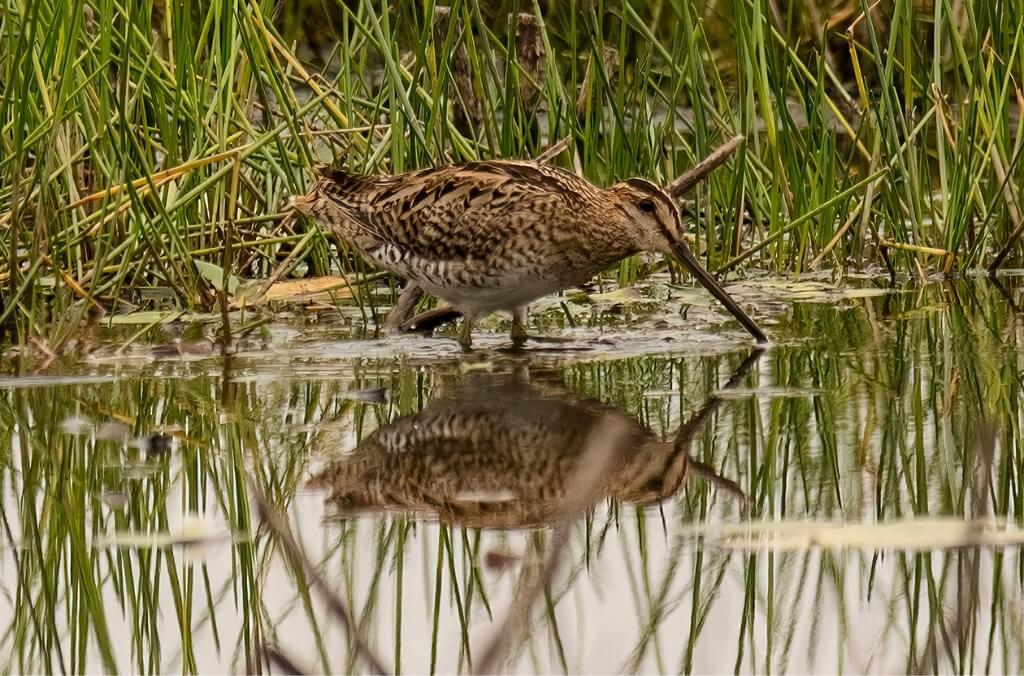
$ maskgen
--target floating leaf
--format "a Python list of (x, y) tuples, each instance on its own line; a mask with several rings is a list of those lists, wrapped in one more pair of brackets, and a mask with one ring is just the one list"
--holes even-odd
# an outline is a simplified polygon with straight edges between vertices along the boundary
[(494, 368), (494, 364), (491, 360), (471, 361), (466, 360), (459, 362), (459, 370), (463, 373), (478, 372), (476, 371), (489, 372)]
[(97, 440), (105, 440), (121, 442), (126, 441), (129, 437), (131, 431), (129, 427), (120, 421), (106, 421), (99, 426), (96, 433)]
[(860, 287), (843, 284), (838, 286), (830, 282), (806, 280), (789, 280), (782, 278), (765, 278), (741, 282), (729, 288), (730, 293), (754, 299), (770, 299), (788, 301), (831, 303), (838, 300), (876, 297), (898, 292), (894, 289), (869, 285)]
[(161, 324), (174, 321), (191, 322), (219, 322), (222, 318), (219, 313), (188, 313), (178, 310), (167, 311), (162, 310), (134, 312), (111, 316), (108, 322), (113, 325), (132, 325)]
[(123, 491), (110, 491), (102, 494), (102, 501), (109, 509), (117, 511), (123, 510), (127, 505), (129, 498), (128, 494)]
[(341, 393), (341, 398), (347, 400), (352, 401), (372, 403), (386, 403), (387, 399), (387, 390), (384, 388), (371, 388), (373, 389), (356, 390), (352, 390)]
[[(224, 272), (223, 268), (215, 264), (205, 261), (194, 259), (193, 262), (199, 272), (214, 288), (219, 289), (223, 288), (224, 280)], [(230, 295), (235, 296), (240, 286), (240, 281), (235, 275), (229, 275), (227, 282), (227, 290)]]
[(871, 287), (866, 287), (862, 288), (850, 288), (841, 290), (841, 295), (846, 298), (851, 299), (885, 296), (895, 292), (894, 289)]
[(734, 388), (726, 390), (718, 390), (714, 392), (714, 396), (725, 399), (739, 399), (752, 397), (766, 399), (815, 397), (822, 394), (822, 390), (813, 388), (779, 387), (761, 387), (759, 388)]
[(137, 325), (164, 323), (171, 321), (181, 316), (181, 312), (175, 311), (154, 310), (152, 311), (143, 311), (111, 316), (108, 323), (115, 325), (126, 325), (139, 324)]
[(594, 293), (587, 296), (590, 301), (600, 304), (625, 304), (646, 303), (657, 302), (652, 299), (646, 297), (635, 287), (626, 287), (603, 293)]
[(129, 531), (116, 531), (112, 536), (98, 535), (93, 540), (93, 546), (97, 548), (112, 547), (122, 547), (144, 549), (193, 545), (231, 540), (232, 533), (214, 520), (190, 513), (183, 518), (180, 530), (175, 532), (167, 531), (151, 532)]
[(89, 434), (94, 430), (94, 423), (89, 419), (79, 416), (70, 416), (63, 419), (59, 424), (61, 431), (67, 434), (75, 436), (81, 436)]
[(320, 301), (328, 301), (340, 299), (350, 299), (354, 297), (353, 291), (346, 280), (342, 277), (329, 275), (318, 277), (280, 281), (272, 284), (265, 294), (259, 297), (249, 298), (256, 295), (262, 286), (262, 282), (256, 282), (244, 288), (238, 298), (245, 298), (247, 303), (286, 302), (306, 303)]
[(1007, 546), (1024, 544), (1024, 530), (1009, 525), (1005, 519), (981, 520), (968, 520), (945, 517), (918, 517), (882, 523), (834, 523), (807, 521), (776, 521), (714, 526), (702, 525), (690, 530), (692, 534), (705, 536), (708, 542), (723, 548), (746, 550), (763, 549), (782, 550), (833, 549), (851, 548), (858, 549), (933, 550), (978, 546)]
[(693, 287), (683, 287), (672, 285), (673, 293), (669, 300), (672, 303), (682, 303), (688, 306), (705, 307), (712, 307), (718, 304), (717, 300), (707, 292), (701, 288)]
[(213, 354), (214, 350), (214, 343), (208, 339), (204, 339), (196, 341), (184, 341), (180, 339), (175, 339), (169, 343), (151, 346), (149, 349), (152, 356), (159, 357), (200, 356), (209, 356)]

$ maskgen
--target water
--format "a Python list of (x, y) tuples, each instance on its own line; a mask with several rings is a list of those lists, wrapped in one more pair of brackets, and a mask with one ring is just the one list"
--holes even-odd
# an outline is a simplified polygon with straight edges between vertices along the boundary
[[(387, 668), (411, 672), (472, 670), (497, 634), (508, 639), (498, 669), (516, 672), (723, 671), (1018, 671), (1022, 670), (1022, 492), (1019, 291), (1012, 275), (995, 284), (972, 280), (887, 290), (874, 280), (856, 280), (842, 291), (822, 282), (764, 280), (731, 289), (756, 305), (776, 343), (760, 356), (718, 310), (695, 305), (683, 319), (676, 303), (607, 303), (581, 309), (577, 328), (561, 328), (558, 308), (540, 315), (542, 328), (573, 340), (511, 354), (501, 333), (480, 335), (478, 352), (466, 358), (446, 338), (349, 339), (336, 324), (288, 321), (244, 340), (237, 355), (222, 360), (188, 327), (171, 326), (119, 352), (125, 334), (102, 330), (74, 357), (60, 358), (34, 374), (41, 358), (8, 354), (0, 387), (0, 668), (6, 671), (243, 671), (267, 669), (267, 649), (275, 647), (306, 671), (366, 671), (369, 664), (354, 649), (357, 634)], [(254, 491), (265, 492), (355, 619), (349, 635), (295, 560), (285, 556), (253, 505)], [(590, 432), (610, 420), (624, 435), (602, 451)], [(525, 621), (506, 627), (506, 618), (537, 588)], [(565, 499), (580, 496), (595, 505), (582, 516), (565, 512)], [(588, 483), (586, 473), (597, 462), (608, 470)], [(551, 560), (550, 585), (537, 584)], [(977, 546), (998, 538), (1008, 546)]]

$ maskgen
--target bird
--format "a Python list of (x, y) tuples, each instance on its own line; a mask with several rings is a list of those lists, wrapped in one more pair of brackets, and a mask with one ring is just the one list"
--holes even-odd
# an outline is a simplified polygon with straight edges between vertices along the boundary
[[(528, 528), (546, 525), (558, 517), (572, 493), (580, 464), (586, 461), (590, 435), (602, 421), (613, 418), (624, 432), (613, 452), (594, 497), (645, 506), (658, 503), (675, 494), (689, 475), (697, 475), (745, 499), (738, 486), (688, 455), (695, 428), (684, 426), (685, 433), (670, 441), (662, 440), (629, 414), (614, 405), (570, 394), (557, 387), (546, 387), (503, 374), (484, 374), (449, 389), (418, 412), (398, 418), (368, 434), (354, 450), (344, 452), (306, 481), (307, 488), (325, 491), (327, 502), (340, 517), (383, 511), (399, 511), (468, 527), (495, 528)], [(324, 433), (316, 437), (315, 448), (321, 455), (337, 451), (338, 437)], [(703, 415), (695, 417), (698, 426), (707, 420)]]
[(528, 337), (525, 327), (526, 307), (536, 299), (586, 282), (624, 258), (644, 251), (674, 256), (733, 315), (760, 344), (768, 340), (764, 332), (698, 261), (684, 240), (679, 208), (668, 194), (649, 180), (632, 177), (603, 189), (564, 168), (522, 160), (487, 160), (387, 175), (359, 175), (340, 168), (319, 166), (318, 177), (305, 195), (293, 199), (294, 209), (329, 228), (341, 241), (355, 248), (371, 263), (409, 281), (462, 312), (464, 319), (459, 341), (464, 349), (471, 349), (473, 321), (496, 311), (512, 314), (512, 343), (522, 345)]

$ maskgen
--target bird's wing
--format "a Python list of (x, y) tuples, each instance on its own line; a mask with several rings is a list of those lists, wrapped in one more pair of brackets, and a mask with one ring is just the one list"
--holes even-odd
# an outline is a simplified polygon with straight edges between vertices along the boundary
[(493, 160), (387, 176), (357, 176), (335, 169), (322, 170), (320, 180), (314, 188), (343, 211), (351, 222), (339, 227), (339, 232), (365, 251), (388, 244), (409, 256), (437, 260), (480, 260), (502, 255), (517, 234), (533, 237), (570, 236), (566, 226), (577, 219), (598, 189), (573, 174), (558, 168), (526, 162)]

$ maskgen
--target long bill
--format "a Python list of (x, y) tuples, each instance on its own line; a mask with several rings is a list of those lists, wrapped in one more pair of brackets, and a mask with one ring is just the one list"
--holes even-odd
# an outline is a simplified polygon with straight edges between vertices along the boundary
[(765, 343), (769, 340), (766, 335), (757, 324), (725, 290), (717, 281), (700, 263), (683, 240), (679, 240), (673, 244), (673, 251), (681, 263), (689, 270), (705, 289), (711, 293), (744, 327), (755, 339), (759, 343)]

